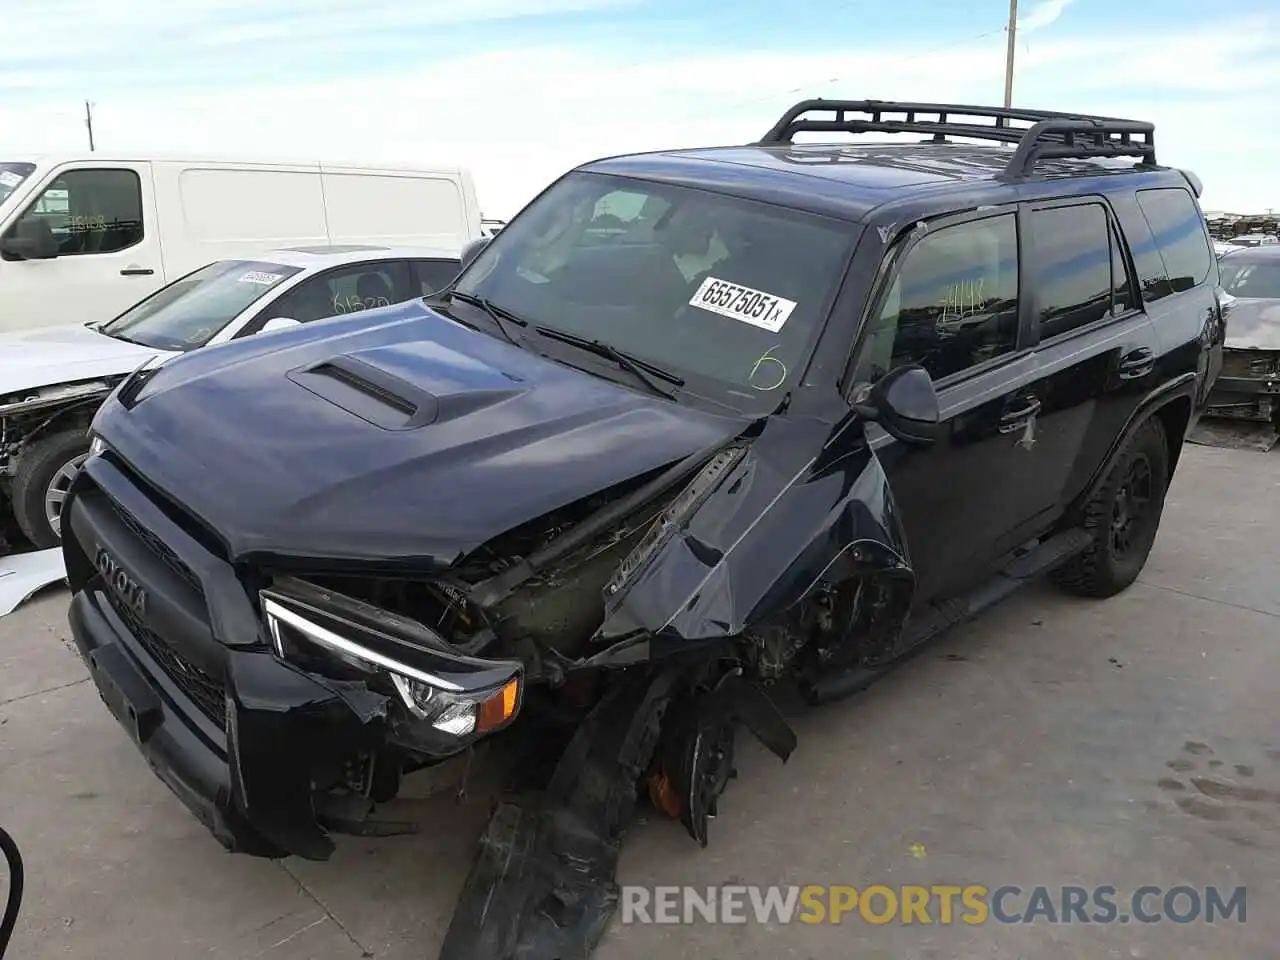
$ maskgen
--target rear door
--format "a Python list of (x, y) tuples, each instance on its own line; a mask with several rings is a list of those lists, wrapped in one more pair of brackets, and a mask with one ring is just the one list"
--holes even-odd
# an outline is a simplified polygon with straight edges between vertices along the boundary
[(1022, 213), (1027, 232), (1025, 274), (1028, 305), (1032, 315), (1029, 342), (1035, 346), (1036, 372), (1028, 391), (1037, 409), (1025, 435), (1029, 445), (1021, 470), (1026, 516), (1023, 525), (1010, 530), (999, 546), (1007, 551), (1045, 530), (1085, 485), (1154, 381), (1159, 349), (1151, 323), (1143, 310), (1134, 273), (1110, 205), (1099, 196), (1028, 204)]
[(1025, 345), (1028, 309), (1020, 290), (1021, 234), (1015, 207), (996, 207), (980, 213), (933, 221), (927, 231), (913, 231), (896, 255), (896, 263), (872, 309), (856, 365), (855, 391), (896, 367), (914, 362), (928, 370), (936, 383), (946, 435), (930, 447), (912, 447), (895, 440), (872, 424), (867, 433), (885, 469), (902, 524), (917, 582), (915, 598), (917, 605), (957, 593), (986, 576), (1007, 533), (1023, 524), (1036, 503), (1023, 482), (1030, 454), (1022, 442), (1035, 403), (1027, 388), (1034, 380), (1037, 359)]
[(54, 260), (12, 260), (0, 266), (0, 330), (18, 330), (49, 325), (111, 319), (159, 288), (165, 282), (150, 163), (84, 162), (64, 164), (42, 187), (6, 231), (6, 236), (25, 229), (51, 233), (59, 253)]

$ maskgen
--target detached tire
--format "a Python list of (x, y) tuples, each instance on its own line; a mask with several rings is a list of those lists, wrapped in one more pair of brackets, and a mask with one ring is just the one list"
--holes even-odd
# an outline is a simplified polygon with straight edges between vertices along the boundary
[(11, 496), (15, 519), (23, 534), (39, 549), (55, 548), (60, 542), (60, 519), (57, 515), (76, 470), (87, 455), (89, 443), (87, 431), (81, 428), (52, 434), (28, 445), (19, 453), (15, 467)]
[(1169, 453), (1164, 429), (1159, 419), (1153, 417), (1144, 423), (1128, 441), (1100, 487), (1084, 507), (1082, 527), (1094, 536), (1092, 546), (1050, 575), (1064, 590), (1078, 595), (1105, 598), (1118, 594), (1134, 582), (1144, 566), (1157, 534), (1169, 480)]

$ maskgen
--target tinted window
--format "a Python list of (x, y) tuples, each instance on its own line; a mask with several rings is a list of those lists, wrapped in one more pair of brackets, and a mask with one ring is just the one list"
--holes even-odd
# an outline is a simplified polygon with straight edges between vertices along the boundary
[(415, 282), (418, 288), (414, 296), (428, 296), (448, 285), (458, 274), (461, 261), (445, 259), (424, 259), (411, 262)]
[(1167, 294), (1185, 291), (1203, 282), (1215, 262), (1207, 235), (1205, 223), (1190, 193), (1180, 187), (1137, 191), (1137, 201), (1150, 228), (1163, 262), (1163, 277), (1143, 277), (1144, 299), (1151, 300)]
[[(38, 231), (51, 233), (57, 245), (59, 256), (102, 254), (120, 251), (141, 242), (144, 235), (140, 179), (132, 170), (71, 170), (57, 177), (24, 213), (21, 219), (23, 233)], [(21, 228), (16, 224), (10, 229), (16, 232)]]
[[(689, 389), (709, 389), (738, 406), (758, 400), (773, 405), (803, 367), (846, 266), (859, 228), (797, 211), (686, 187), (587, 173), (573, 173), (549, 188), (498, 234), (459, 278), (457, 291), (486, 298), (537, 326), (600, 341), (690, 379)], [(455, 300), (449, 309), (469, 309)]]
[(248, 261), (217, 261), (167, 285), (103, 326), (102, 333), (162, 349), (185, 350), (202, 346), (245, 310), (276, 288), (279, 283), (299, 272), (299, 268), (270, 262)]
[(1103, 206), (1095, 203), (1036, 211), (1030, 216), (1034, 231), (1038, 271), (1038, 293), (1040, 308), (1041, 338), (1046, 339), (1103, 319), (1110, 313), (1113, 279), (1111, 250), (1107, 215)]
[(908, 252), (872, 324), (862, 364), (862, 379), (873, 381), (893, 367), (913, 363), (922, 365), (937, 380), (1012, 351), (1017, 339), (1019, 281), (1016, 220), (1012, 213), (948, 227), (927, 236)]
[(398, 261), (360, 263), (334, 269), (302, 283), (280, 299), (262, 319), (267, 320), (273, 317), (287, 317), (303, 323), (334, 316), (382, 307), (408, 299), (414, 295), (409, 288), (405, 263)]
[(1226, 292), (1236, 297), (1253, 298), (1280, 299), (1280, 256), (1263, 260), (1242, 260), (1237, 257), (1228, 258), (1221, 263), (1221, 283)]

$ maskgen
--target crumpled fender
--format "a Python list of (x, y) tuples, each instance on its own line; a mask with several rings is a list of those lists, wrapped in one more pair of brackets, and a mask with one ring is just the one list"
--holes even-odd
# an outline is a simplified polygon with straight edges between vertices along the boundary
[[(713, 492), (656, 553), (606, 605), (606, 617), (594, 640), (626, 647), (629, 638), (648, 633), (660, 641), (730, 637), (801, 600), (821, 581), (835, 582), (857, 573), (880, 571), (911, 578), (904, 537), (884, 470), (858, 424), (847, 419), (836, 429), (817, 421), (775, 418)], [(911, 592), (905, 591), (902, 617)]]

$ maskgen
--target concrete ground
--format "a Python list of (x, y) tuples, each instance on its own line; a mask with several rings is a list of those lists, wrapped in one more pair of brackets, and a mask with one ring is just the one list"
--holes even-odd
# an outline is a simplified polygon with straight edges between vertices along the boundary
[[(1280, 935), (1276, 880), (1280, 859), (1280, 589), (1280, 458), (1248, 451), (1189, 447), (1171, 491), (1160, 537), (1141, 581), (1120, 597), (1099, 603), (1065, 598), (1047, 586), (1034, 586), (945, 640), (862, 696), (797, 718), (800, 747), (785, 767), (748, 740), (705, 851), (668, 820), (641, 821), (628, 836), (619, 880), (629, 884), (985, 885), (1116, 887), (1121, 909), (1142, 885), (1247, 888), (1246, 923), (941, 924), (875, 925), (851, 915), (841, 924), (613, 925), (597, 956), (619, 960), (675, 953), (710, 958), (1108, 958), (1273, 957)], [(103, 707), (66, 642), (65, 595), (55, 591), (0, 621), (0, 822), (18, 838), (28, 861), (28, 894), (10, 955), (25, 958), (253, 958), (434, 958), (488, 809), (482, 795), (458, 805), (451, 793), (400, 803), (430, 829), (421, 836), (380, 840), (342, 839), (334, 861), (273, 863), (225, 854), (156, 779)], [(1015, 913), (1027, 907), (1026, 893), (1005, 903)]]

